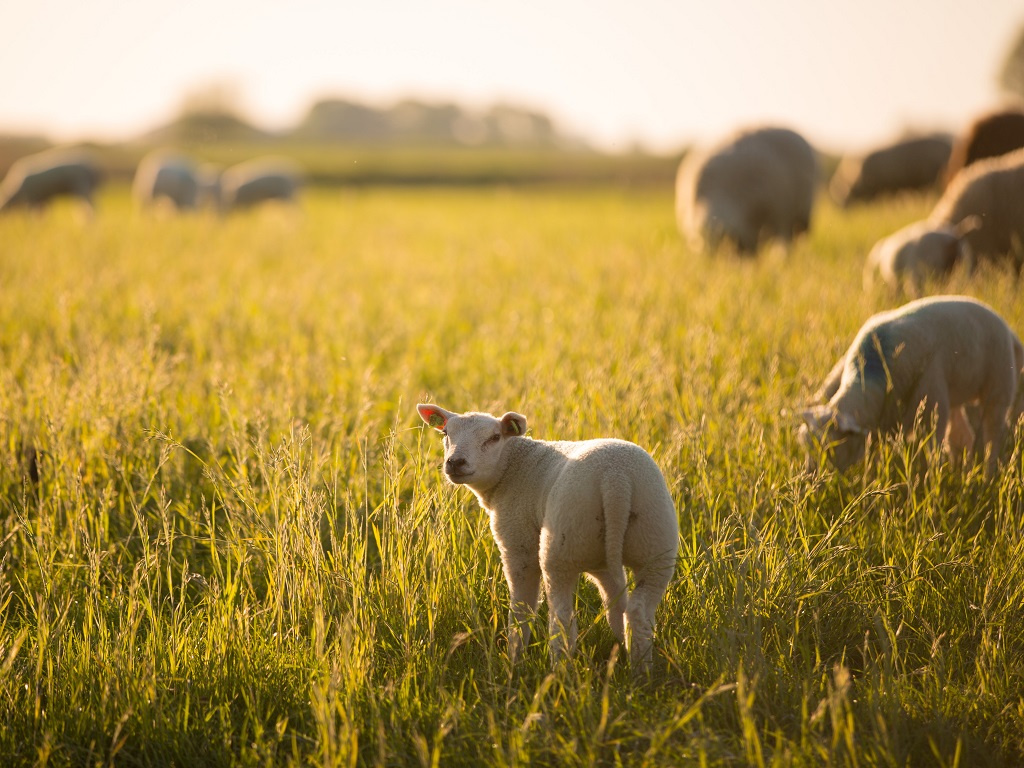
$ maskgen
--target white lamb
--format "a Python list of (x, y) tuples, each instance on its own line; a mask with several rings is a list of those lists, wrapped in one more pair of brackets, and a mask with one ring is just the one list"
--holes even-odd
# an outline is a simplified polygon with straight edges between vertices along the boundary
[[(678, 524), (675, 509), (661, 471), (647, 451), (632, 443), (615, 439), (551, 442), (527, 438), (525, 416), (510, 412), (499, 418), (483, 413), (456, 414), (431, 404), (416, 406), (421, 419), (445, 435), (445, 473), (450, 483), (468, 485), (489, 515), (492, 533), (498, 546), (510, 592), (508, 653), (512, 663), (529, 640), (529, 619), (536, 609), (542, 577), (549, 606), (549, 648), (553, 660), (574, 652), (577, 630), (574, 614), (574, 592), (581, 573), (586, 573), (598, 586), (614, 635), (627, 646), (634, 672), (649, 670), (652, 662), (655, 611), (673, 575), (678, 545)], [(636, 585), (628, 594), (623, 565), (631, 568)]]
[(976, 402), (980, 407), (983, 450), (987, 456), (986, 473), (994, 476), (1010, 419), (1016, 419), (1015, 399), (1024, 359), (1024, 347), (1005, 321), (987, 305), (968, 297), (943, 296), (917, 300), (891, 311), (876, 314), (863, 325), (848, 349), (833, 368), (816, 396), (829, 402), (804, 410), (798, 438), (808, 451), (811, 462), (822, 447), (840, 472), (863, 458), (868, 433), (891, 434), (901, 429), (910, 434), (921, 406), (936, 417), (934, 440), (944, 440), (951, 453), (958, 457), (974, 445), (974, 433), (963, 407)]

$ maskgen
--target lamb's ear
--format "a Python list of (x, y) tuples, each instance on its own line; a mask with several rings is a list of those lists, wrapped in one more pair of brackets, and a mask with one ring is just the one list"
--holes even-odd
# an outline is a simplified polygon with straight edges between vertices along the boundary
[(438, 406), (429, 404), (418, 404), (417, 411), (421, 418), (425, 423), (439, 431), (443, 431), (449, 418), (455, 415), (457, 415)]
[(862, 427), (854, 415), (842, 412), (836, 412), (834, 417), (837, 426), (841, 431), (859, 434), (866, 434), (867, 430)]
[(982, 218), (975, 213), (964, 218), (954, 226), (953, 231), (957, 238), (962, 238), (967, 234), (981, 228), (983, 224)]
[(502, 435), (507, 436), (525, 436), (527, 423), (526, 419), (523, 415), (513, 412), (507, 412), (501, 418)]

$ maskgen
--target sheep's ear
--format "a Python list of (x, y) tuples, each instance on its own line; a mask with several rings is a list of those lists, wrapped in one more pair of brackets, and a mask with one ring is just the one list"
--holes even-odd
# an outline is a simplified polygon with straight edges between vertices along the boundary
[(425, 423), (439, 431), (443, 431), (448, 420), (454, 414), (434, 405), (426, 404), (418, 404), (417, 411), (421, 418)]
[(835, 418), (836, 425), (841, 431), (859, 434), (865, 434), (866, 430), (862, 427), (854, 415), (837, 411)]
[(975, 213), (964, 218), (954, 226), (953, 231), (957, 238), (962, 238), (967, 234), (981, 228), (983, 224), (982, 218)]
[(834, 417), (833, 410), (827, 405), (820, 404), (807, 407), (798, 412), (800, 417), (812, 431), (820, 431), (823, 426)]
[(527, 423), (526, 419), (523, 415), (513, 412), (507, 412), (501, 418), (502, 435), (507, 436), (521, 436), (525, 435)]

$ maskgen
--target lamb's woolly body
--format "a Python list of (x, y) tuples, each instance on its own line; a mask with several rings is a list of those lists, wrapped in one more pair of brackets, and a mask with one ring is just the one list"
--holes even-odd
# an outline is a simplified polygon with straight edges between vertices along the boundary
[(934, 208), (928, 221), (936, 228), (957, 224), (971, 217), (977, 217), (978, 226), (965, 234), (964, 239), (976, 259), (1000, 259), (1009, 256), (1019, 268), (1024, 262), (1024, 148), (1004, 155), (978, 161), (957, 175)]
[[(594, 579), (602, 595), (614, 634), (630, 646), (630, 659), (641, 669), (651, 664), (655, 610), (672, 576), (678, 543), (678, 525), (674, 506), (660, 469), (647, 452), (633, 443), (615, 439), (579, 441), (544, 441), (524, 437), (525, 418), (511, 413), (499, 420), (486, 413), (455, 414), (433, 406), (418, 406), (421, 418), (446, 433), (446, 473), (451, 481), (469, 486), (489, 515), (491, 530), (500, 551), (511, 594), (509, 652), (512, 661), (529, 638), (528, 620), (539, 600), (541, 581), (549, 603), (550, 645), (553, 657), (572, 652), (575, 642), (574, 591), (582, 572)], [(635, 589), (628, 594), (623, 566), (634, 571)], [(522, 421), (509, 430), (510, 416)], [(439, 427), (431, 418), (444, 419)]]
[(694, 249), (715, 248), (724, 240), (732, 242), (741, 253), (754, 253), (764, 240), (774, 238), (788, 242), (809, 228), (817, 180), (817, 160), (812, 148), (803, 137), (791, 130), (780, 128), (764, 128), (740, 133), (706, 152), (694, 151), (685, 158), (678, 169), (676, 183), (676, 214), (679, 228)]
[(19, 159), (12, 165), (0, 186), (0, 210), (12, 209), (18, 206), (39, 207), (60, 196), (70, 196), (79, 198), (91, 208), (94, 192), (100, 181), (99, 171), (85, 153), (69, 150), (53, 149)]
[(869, 253), (864, 270), (864, 289), (870, 289), (877, 277), (892, 288), (905, 288), (911, 293), (920, 293), (928, 279), (940, 278), (949, 274), (957, 264), (969, 262), (970, 252), (956, 228), (946, 225), (935, 225), (925, 221), (918, 221), (908, 225), (889, 236), (878, 241)]
[(829, 401), (804, 415), (809, 422), (800, 429), (803, 441), (813, 432), (821, 441), (844, 441), (850, 444), (837, 450), (835, 463), (843, 469), (857, 459), (863, 450), (864, 436), (869, 433), (889, 434), (901, 429), (911, 431), (921, 403), (926, 401), (936, 412), (936, 437), (945, 438), (955, 451), (974, 444), (963, 406), (978, 402), (982, 415), (982, 436), (990, 472), (995, 469), (1024, 361), (1024, 347), (1002, 318), (988, 306), (969, 298), (940, 296), (914, 301), (900, 308), (872, 316), (859, 331), (852, 344), (827, 377), (818, 395)]

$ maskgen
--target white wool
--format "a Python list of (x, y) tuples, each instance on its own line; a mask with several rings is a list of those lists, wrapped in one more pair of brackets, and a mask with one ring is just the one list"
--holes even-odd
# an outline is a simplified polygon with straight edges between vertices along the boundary
[[(599, 587), (613, 633), (629, 647), (630, 660), (637, 672), (651, 667), (655, 611), (674, 572), (678, 543), (678, 524), (675, 509), (661, 471), (647, 451), (632, 443), (615, 439), (549, 442), (525, 437), (526, 417), (510, 412), (498, 418), (486, 413), (454, 413), (433, 405), (422, 404), (416, 407), (423, 420), (445, 434), (445, 474), (452, 483), (468, 485), (489, 515), (492, 533), (498, 546), (510, 591), (509, 656), (513, 662), (530, 637), (528, 621), (537, 608), (542, 580), (549, 605), (549, 647), (553, 659), (574, 652), (577, 629), (573, 614), (574, 592), (581, 574), (586, 573)], [(628, 594), (624, 566), (633, 572), (635, 587)]]
[(996, 471), (1009, 420), (1016, 418), (1015, 400), (1024, 359), (1022, 343), (1001, 317), (987, 305), (967, 297), (941, 296), (917, 300), (897, 309), (875, 315), (866, 322), (828, 376), (817, 395), (828, 402), (804, 410), (800, 438), (813, 457), (821, 447), (828, 447), (831, 461), (842, 471), (862, 458), (867, 434), (891, 434), (901, 429), (910, 434), (922, 403), (934, 411), (936, 420), (935, 439), (943, 440), (955, 455), (975, 443), (963, 406), (977, 403), (981, 413), (982, 446), (987, 458), (986, 470), (991, 477)]

